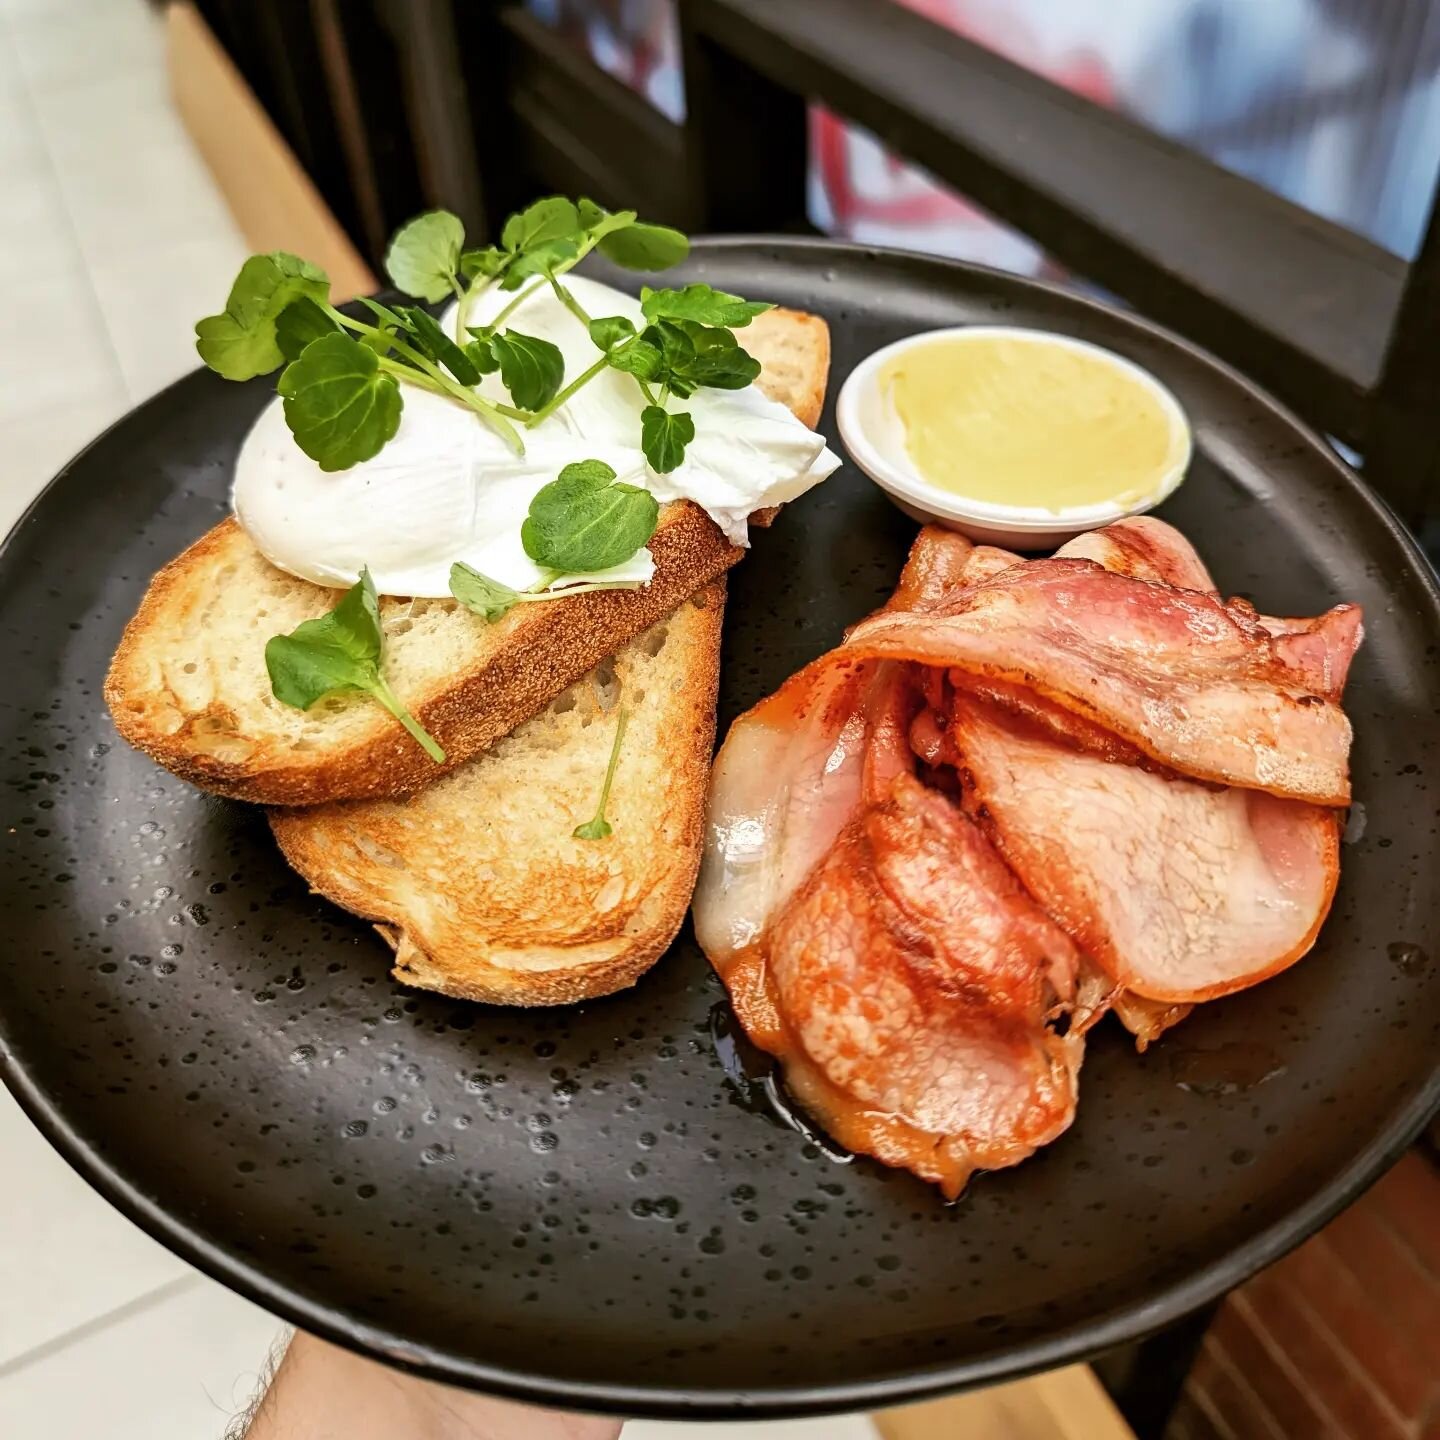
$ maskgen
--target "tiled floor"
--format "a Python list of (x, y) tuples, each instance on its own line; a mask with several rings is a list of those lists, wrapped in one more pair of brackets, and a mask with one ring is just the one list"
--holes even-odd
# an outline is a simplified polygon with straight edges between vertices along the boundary
[[(6, 331), (28, 341), (0, 347), (0, 534), (4, 533), (63, 462), (127, 409), (193, 367), (192, 321), (221, 303), (247, 247), (169, 105), (159, 21), (142, 0), (0, 0), (0, 275), (5, 276)], [(259, 1366), (281, 1329), (273, 1318), (209, 1281), (144, 1236), (69, 1170), (0, 1088), (0, 1435), (10, 1440), (201, 1440), (218, 1436), (249, 1393)], [(632, 1426), (632, 1440), (679, 1440), (686, 1435), (763, 1437), (767, 1440), (868, 1440), (871, 1427), (857, 1419), (739, 1427)]]

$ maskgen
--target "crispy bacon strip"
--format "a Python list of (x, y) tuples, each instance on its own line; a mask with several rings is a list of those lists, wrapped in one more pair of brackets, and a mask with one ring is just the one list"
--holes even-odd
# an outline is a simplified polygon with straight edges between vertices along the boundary
[[(886, 801), (861, 811), (775, 924), (768, 962), (777, 1010), (810, 1068), (824, 1076), (829, 1092), (807, 1096), (828, 1130), (844, 1143), (872, 1144), (874, 1115), (887, 1118), (882, 1159), (908, 1167), (955, 1195), (973, 1169), (1013, 1165), (1064, 1130), (1073, 1116), (1082, 1046), (1077, 1036), (1059, 1037), (1045, 1022), (1073, 998), (1077, 957), (1069, 939), (1034, 905), (975, 826), (945, 797), (901, 776)], [(794, 1046), (780, 1056), (790, 1072)]]
[(1054, 559), (1010, 568), (984, 583), (955, 592), (940, 613), (882, 612), (856, 626), (845, 646), (853, 654), (946, 667), (993, 682), (1020, 686), (1114, 734), (1165, 767), (1196, 778), (1334, 805), (1348, 803), (1349, 721), (1330, 694), (1317, 693), (1311, 651), (1352, 652), (1360, 637), (1359, 610), (1341, 605), (1319, 619), (1304, 636), (1305, 663), (1287, 643), (1297, 637), (1272, 637), (1249, 613), (1202, 592), (1176, 589), (1109, 573), (1088, 560)]
[[(695, 913), (697, 939), (708, 955), (736, 952), (754, 940), (827, 851), (861, 803), (868, 772), (871, 799), (882, 798), (893, 775), (912, 768), (897, 709), (908, 707), (905, 726), (916, 708), (906, 667), (860, 660), (837, 649), (811, 663), (734, 723), (715, 761), (711, 782), (707, 840)], [(932, 608), (959, 585), (974, 547), (960, 534), (932, 526), (918, 535), (894, 595), (885, 607)]]
[(985, 830), (1029, 891), (1115, 982), (1140, 997), (1172, 1005), (1206, 1000), (1251, 985), (1284, 968), (1309, 950), (1329, 908), (1338, 877), (1338, 828), (1332, 810), (1236, 788), (1214, 789), (1133, 766), (1112, 764), (1027, 730), (1005, 713), (957, 695), (954, 711), (954, 738), (967, 779), (967, 800), (984, 815)]
[(1076, 558), (1093, 560), (1108, 571), (1144, 582), (1164, 584), (1214, 594), (1216, 588), (1207, 568), (1189, 541), (1173, 527), (1151, 516), (1139, 516), (1121, 520), (1101, 529), (1083, 533), (1060, 547), (1055, 553), (1055, 558)]
[(793, 893), (824, 856), (861, 803), (869, 706), (884, 699), (872, 696), (879, 665), (858, 659), (843, 664), (827, 655), (796, 673), (774, 694), (735, 721), (715, 761), (711, 780), (706, 843), (693, 910), (697, 940), (710, 958), (735, 953), (756, 941)]
[[(1063, 1037), (1049, 1025), (1074, 1004), (1079, 957), (1068, 937), (1033, 902), (959, 807), (914, 779), (909, 737), (922, 701), (916, 667), (851, 659), (843, 650), (812, 664), (734, 724), (716, 762), (706, 851), (694, 905), (696, 936), (728, 987), (734, 1009), (751, 1040), (781, 1061), (788, 1088), (839, 1142), (959, 1193), (971, 1171), (1016, 1163), (1062, 1131), (1072, 1120), (1083, 1044), (1079, 1029)], [(970, 546), (959, 537), (924, 531), (892, 604), (932, 605), (962, 581)]]
[[(1216, 588), (1207, 568), (1187, 539), (1174, 528), (1152, 517), (1142, 516), (1120, 521), (1108, 527), (1078, 536), (1056, 551), (1056, 558), (1089, 558), (1111, 572), (1142, 581), (1217, 594)], [(1305, 689), (1331, 700), (1338, 700), (1360, 638), (1360, 613), (1357, 607), (1339, 607), (1345, 614), (1345, 623), (1334, 623), (1330, 615), (1295, 620), (1258, 614), (1245, 600), (1230, 600), (1229, 607), (1251, 618), (1279, 643), (1274, 647), (1288, 670), (1292, 671)]]
[[(1027, 886), (1120, 987), (1110, 1003), (1142, 1048), (1187, 1014), (1193, 1002), (1255, 983), (1307, 952), (1331, 904), (1338, 873), (1338, 825), (1332, 811), (1255, 792), (1207, 789), (1170, 775), (1139, 773), (1097, 763), (1093, 756), (1124, 760), (1083, 734), (1066, 734), (1044, 707), (1007, 703), (1006, 714), (962, 698), (955, 712), (953, 747), (968, 770), (969, 804), (984, 811), (986, 827)], [(1148, 583), (1212, 589), (1210, 577), (1188, 541), (1160, 521), (1131, 520), (1071, 541), (1059, 554), (1088, 557)], [(1344, 670), (1322, 654), (1316, 666), (1316, 685), (1337, 700)], [(1274, 634), (1311, 634), (1314, 622), (1261, 619)]]

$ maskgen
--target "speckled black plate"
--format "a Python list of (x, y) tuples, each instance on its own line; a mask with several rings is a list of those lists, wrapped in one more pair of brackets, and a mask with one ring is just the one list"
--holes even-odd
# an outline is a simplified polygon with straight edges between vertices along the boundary
[[(1440, 600), (1433, 575), (1390, 517), (1322, 443), (1239, 377), (1160, 330), (1059, 290), (955, 264), (818, 243), (701, 244), (686, 275), (822, 313), (833, 326), (832, 397), (854, 363), (875, 347), (923, 328), (996, 320), (1072, 332), (1133, 357), (1172, 387), (1194, 420), (1197, 453), (1190, 480), (1163, 511), (1195, 541), (1222, 584), (1281, 614), (1312, 614), (1341, 599), (1363, 603), (1368, 634), (1349, 687), (1359, 804), (1336, 907), (1312, 957), (1253, 992), (1208, 1006), (1142, 1059), (1110, 1022), (1091, 1041), (1074, 1128), (1021, 1168), (980, 1178), (954, 1208), (909, 1175), (835, 1161), (741, 1097), (717, 1059), (711, 1017), (723, 994), (687, 933), (632, 993), (550, 1014), (461, 1005), (396, 987), (372, 930), (311, 895), (282, 862), (260, 812), (192, 791), (116, 740), (99, 695), (108, 658), (152, 571), (222, 516), (235, 448), (269, 389), (194, 374), (129, 416), (68, 467), (21, 523), (0, 558), (3, 957), (0, 961), (0, 1071), (36, 1121), (86, 1178), (150, 1232), (207, 1271), (292, 1321), (436, 1377), (561, 1404), (663, 1415), (802, 1412), (897, 1401), (1067, 1361), (1155, 1328), (1236, 1283), (1314, 1230), (1395, 1158), (1440, 1098), (1440, 983), (1428, 960), (1440, 938)], [(849, 468), (784, 513), (732, 579), (721, 725), (836, 639), (891, 589), (914, 527)]]

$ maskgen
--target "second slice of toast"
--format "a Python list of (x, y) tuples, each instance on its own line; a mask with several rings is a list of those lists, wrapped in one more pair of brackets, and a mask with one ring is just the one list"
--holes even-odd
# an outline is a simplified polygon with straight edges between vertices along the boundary
[[(724, 579), (704, 588), (484, 753), (407, 799), (343, 802), (270, 812), (271, 826), (286, 858), (316, 891), (375, 924), (396, 952), (393, 974), (405, 983), (463, 999), (518, 1005), (560, 1004), (605, 995), (634, 983), (667, 949), (687, 911), (698, 866), (715, 721)], [(614, 830), (603, 840), (576, 840), (572, 831), (593, 815), (622, 707), (627, 723), (606, 815)]]

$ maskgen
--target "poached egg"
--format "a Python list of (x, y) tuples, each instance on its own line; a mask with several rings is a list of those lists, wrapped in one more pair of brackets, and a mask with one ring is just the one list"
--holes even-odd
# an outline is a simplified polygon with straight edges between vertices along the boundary
[[(263, 411), (243, 443), (237, 460), (231, 501), (239, 521), (263, 555), (282, 570), (324, 586), (349, 587), (367, 565), (381, 594), (435, 598), (448, 596), (450, 567), (459, 561), (517, 590), (537, 585), (546, 575), (524, 552), (519, 533), (534, 494), (570, 463), (591, 458), (608, 462), (620, 480), (646, 488), (661, 502), (689, 498), (707, 512), (732, 543), (748, 545), (747, 517), (754, 511), (792, 499), (833, 472), (841, 462), (818, 435), (753, 385), (738, 391), (702, 390), (670, 407), (691, 412), (697, 432), (680, 467), (662, 476), (649, 468), (639, 444), (642, 395), (632, 377), (607, 367), (543, 422), (521, 432), (526, 453), (517, 456), (500, 436), (465, 406), (402, 383), (404, 406), (398, 432), (378, 455), (345, 471), (326, 473), (294, 444), (278, 397)], [(582, 325), (546, 285), (513, 310), (503, 326), (549, 340), (561, 350), (567, 384), (595, 362), (599, 354)], [(640, 329), (646, 324), (637, 299), (596, 281), (568, 274), (562, 281), (592, 318), (623, 315)], [(646, 549), (607, 571), (555, 579), (553, 589), (575, 580), (647, 583), (654, 571), (653, 558)], [(514, 295), (494, 289), (475, 298), (469, 323), (486, 325)], [(498, 375), (491, 374), (476, 388), (490, 399), (510, 403)], [(453, 334), (454, 306), (440, 321)]]

